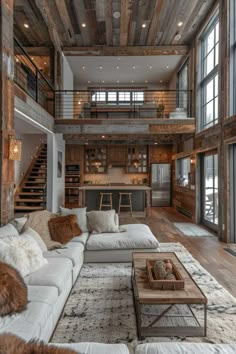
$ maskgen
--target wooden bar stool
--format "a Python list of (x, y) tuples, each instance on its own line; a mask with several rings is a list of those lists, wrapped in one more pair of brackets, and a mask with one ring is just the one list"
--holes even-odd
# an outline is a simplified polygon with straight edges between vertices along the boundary
[[(118, 214), (120, 214), (120, 208), (129, 208), (131, 216), (132, 216), (132, 197), (131, 199), (132, 193), (130, 192), (119, 192), (119, 201)], [(125, 202), (121, 199), (124, 197), (127, 197), (128, 201), (128, 203), (126, 204), (121, 204)]]
[(102, 207), (110, 207), (108, 208), (112, 209), (112, 193), (100, 193), (100, 203), (99, 210), (102, 210)]

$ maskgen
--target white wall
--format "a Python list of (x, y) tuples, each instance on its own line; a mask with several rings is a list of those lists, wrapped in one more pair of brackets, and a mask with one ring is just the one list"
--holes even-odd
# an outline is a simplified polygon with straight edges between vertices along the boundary
[(23, 178), (29, 167), (31, 162), (38, 150), (40, 145), (47, 142), (46, 135), (42, 134), (23, 134), (17, 133), (15, 138), (23, 140), (22, 141), (22, 154), (21, 161), (15, 161), (15, 186), (17, 187), (20, 183)]
[[(63, 55), (62, 57), (63, 69), (63, 86), (62, 84), (63, 90), (74, 90), (74, 77), (72, 71), (68, 62), (67, 58)], [(68, 119), (73, 119), (73, 109), (72, 98), (71, 93), (67, 93), (68, 97), (65, 96), (64, 95), (62, 105), (63, 103), (63, 118)]]
[[(59, 210), (59, 206), (64, 204), (64, 197), (65, 177), (65, 173), (64, 169), (65, 163), (65, 142), (62, 134), (49, 134), (47, 140), (48, 148), (47, 152), (48, 156), (47, 177), (47, 208), (49, 211), (56, 212)], [(62, 176), (58, 178), (58, 151), (62, 152)]]

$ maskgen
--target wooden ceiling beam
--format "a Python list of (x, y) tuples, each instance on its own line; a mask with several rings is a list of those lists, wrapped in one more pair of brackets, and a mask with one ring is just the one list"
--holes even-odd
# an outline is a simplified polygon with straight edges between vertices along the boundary
[(164, 2), (164, 0), (156, 0), (156, 3), (152, 19), (149, 30), (147, 42), (147, 45), (154, 45), (156, 37), (160, 23), (160, 16), (161, 10), (163, 6)]
[(112, 0), (107, 0), (105, 10), (105, 14), (106, 32), (106, 42), (107, 46), (111, 46), (113, 43), (113, 34), (112, 17)]
[(55, 47), (58, 51), (62, 51), (61, 50), (62, 41), (57, 31), (57, 29), (55, 23), (53, 19), (53, 15), (52, 15), (47, 2), (46, 0), (34, 0), (36, 5), (38, 8), (46, 24), (47, 25), (51, 40)]
[(120, 26), (120, 46), (127, 46), (128, 42), (129, 34), (130, 23), (131, 15), (131, 6), (130, 1), (126, 0), (121, 0), (121, 7)]
[(64, 27), (64, 32), (66, 40), (71, 44), (76, 44), (76, 40), (74, 30), (68, 13), (67, 8), (65, 1), (57, 0), (55, 0), (55, 1), (58, 11), (59, 14)]
[(171, 45), (169, 46), (131, 46), (113, 47), (105, 46), (83, 47), (63, 47), (63, 51), (66, 56), (135, 56), (168, 55), (188, 55), (190, 48), (188, 45)]

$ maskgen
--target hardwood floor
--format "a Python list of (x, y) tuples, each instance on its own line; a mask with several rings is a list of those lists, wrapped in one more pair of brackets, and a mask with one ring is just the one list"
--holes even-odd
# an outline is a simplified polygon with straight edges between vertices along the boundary
[(187, 217), (177, 212), (172, 208), (167, 207), (151, 208), (150, 216), (147, 219), (143, 218), (132, 218), (128, 216), (120, 216), (120, 224), (135, 223), (139, 223), (139, 222), (148, 224), (154, 234), (160, 242), (180, 242), (192, 254), (194, 258), (198, 260), (204, 268), (208, 270), (218, 281), (221, 285), (229, 291), (232, 295), (236, 297), (236, 278), (235, 274), (236, 266), (236, 257), (235, 257), (224, 250), (225, 247), (230, 248), (236, 251), (236, 244), (226, 244), (218, 241), (218, 237), (189, 237), (185, 236), (178, 231), (173, 224), (173, 222), (191, 222)]

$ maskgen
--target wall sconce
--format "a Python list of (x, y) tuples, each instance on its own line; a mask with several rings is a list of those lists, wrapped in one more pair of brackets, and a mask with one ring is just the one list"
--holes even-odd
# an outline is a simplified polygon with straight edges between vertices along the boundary
[(193, 166), (195, 163), (195, 157), (191, 157), (190, 160), (190, 162)]
[(12, 160), (21, 160), (21, 152), (22, 142), (21, 140), (17, 140), (14, 136), (9, 136), (9, 159)]

